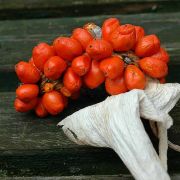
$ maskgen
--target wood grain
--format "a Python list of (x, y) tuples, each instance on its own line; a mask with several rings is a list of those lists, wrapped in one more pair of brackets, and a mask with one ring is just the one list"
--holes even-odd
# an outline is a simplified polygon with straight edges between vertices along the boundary
[[(111, 175), (113, 176), (107, 175), (98, 175), (94, 176), (70, 176), (54, 177), (18, 177), (10, 178), (6, 178), (6, 180), (133, 180), (134, 178), (132, 176), (128, 175)], [(180, 176), (179, 174), (173, 174), (175, 175), (171, 175), (171, 179), (174, 180), (179, 180)]]
[[(68, 108), (59, 115), (55, 117), (50, 116), (50, 117), (44, 119), (40, 119), (36, 117), (34, 113), (18, 113), (14, 110), (13, 103), (15, 97), (15, 93), (11, 92), (0, 93), (0, 107), (5, 107), (0, 109), (0, 141), (1, 143), (0, 150), (10, 151), (15, 149), (22, 150), (29, 149), (27, 150), (36, 149), (66, 148), (79, 147), (67, 139), (60, 129), (56, 127), (56, 124), (65, 117), (85, 107), (95, 103), (100, 102), (105, 99), (106, 95), (102, 96), (102, 94), (97, 91), (93, 98), (93, 94), (87, 93), (82, 95), (79, 100), (70, 102)], [(174, 120), (173, 133), (174, 133), (172, 137), (176, 143), (180, 144), (180, 121), (179, 123), (180, 115), (180, 101), (170, 113)]]
[[(108, 175), (98, 175), (100, 176), (96, 175), (98, 176), (70, 176), (54, 177), (28, 177), (24, 178), (26, 177), (21, 177), (7, 178), (7, 180), (133, 180), (134, 178), (132, 176), (128, 175), (116, 175), (112, 176)], [(171, 179), (174, 180), (176, 179)]]
[[(0, 168), (8, 171), (8, 175), (13, 175), (18, 174), (22, 176), (42, 175), (58, 175), (101, 174), (105, 172), (108, 174), (121, 173), (127, 173), (128, 171), (121, 161), (113, 151), (109, 149), (97, 148), (86, 146), (79, 146), (68, 140), (63, 133), (62, 130), (56, 127), (57, 122), (64, 118), (66, 116), (88, 105), (93, 104), (103, 98), (99, 95), (99, 99), (95, 96), (85, 96), (76, 102), (70, 104), (69, 108), (57, 117), (49, 117), (45, 119), (39, 119), (32, 113), (23, 114), (15, 112), (13, 105), (13, 101), (15, 97), (14, 93), (9, 92), (0, 93), (0, 107), (6, 107), (0, 109)], [(175, 125), (173, 131), (169, 134), (173, 133), (172, 138), (176, 143), (180, 143), (179, 139), (180, 133), (179, 129), (180, 125), (178, 121), (180, 118), (180, 108), (178, 105), (173, 111), (172, 116), (175, 121)], [(180, 154), (173, 151), (169, 151), (169, 168), (170, 172), (179, 172), (180, 165), (179, 167)], [(156, 138), (153, 142), (157, 144)]]
[(139, 0), (93, 0), (89, 1), (85, 0), (51, 0), (53, 1), (45, 0), (37, 0), (39, 1), (31, 0), (16, 0), (12, 1), (10, 0), (0, 0), (0, 19), (27, 19), (38, 18), (61, 17), (67, 17), (80, 16), (78, 17), (86, 16), (99, 15), (118, 14), (147, 13), (151, 12), (155, 13), (164, 12), (177, 12), (180, 7), (180, 2), (177, 0), (143, 0), (145, 1)]
[[(32, 48), (38, 43), (43, 41), (47, 42), (51, 44), (55, 38), (61, 35), (69, 35), (74, 28), (83, 26), (86, 22), (94, 22), (98, 24), (98, 25), (102, 25), (103, 20), (111, 16), (96, 16), (92, 17), (72, 18), (45, 19), (27, 20), (5, 21), (0, 21), (0, 71), (5, 70), (13, 69), (14, 64), (21, 60), (28, 60), (31, 56)], [(161, 40), (162, 46), (166, 47), (171, 57), (171, 63), (176, 64), (180, 64), (179, 57), (180, 59), (180, 13), (169, 13), (165, 14), (150, 14), (126, 15), (122, 15), (114, 16), (120, 18), (123, 23), (131, 23), (143, 26), (145, 29), (147, 34), (151, 34), (154, 33), (158, 35)]]
[[(3, 1), (5, 0), (0, 0), (0, 9), (20, 9), (25, 8), (29, 9), (34, 8), (42, 8), (47, 7), (45, 8), (58, 7), (56, 6), (61, 7), (76, 5), (85, 5), (87, 4), (91, 5), (100, 4), (100, 5), (104, 4), (108, 4), (112, 5), (114, 3), (135, 2), (142, 2), (139, 0), (93, 0), (89, 1), (83, 0), (61, 0), (61, 2), (58, 1), (60, 0), (51, 0), (51, 2), (48, 0), (41, 0), (37, 1), (29, 0), (15, 0), (13, 1), (9, 0)], [(144, 2), (167, 2), (170, 0), (144, 0)], [(177, 0), (173, 0), (173, 2), (177, 2)]]
[[(14, 65), (20, 60), (26, 60), (30, 59), (32, 47), (38, 43), (43, 41), (51, 43), (54, 38), (61, 35), (69, 35), (73, 28), (81, 26), (89, 21), (93, 21), (100, 25), (104, 19), (111, 16), (92, 16), (94, 17), (71, 18), (43, 19), (30, 20), (0, 21), (0, 84), (3, 86), (0, 86), (0, 168), (9, 176), (39, 176), (41, 175), (48, 176), (85, 175), (90, 175), (94, 174), (103, 175), (107, 174), (111, 175), (119, 173), (123, 174), (127, 174), (128, 170), (114, 152), (110, 149), (96, 148), (85, 146), (79, 146), (69, 141), (62, 131), (56, 127), (57, 122), (66, 116), (86, 106), (102, 101), (106, 97), (106, 93), (102, 94), (102, 86), (93, 93), (90, 90), (85, 92), (79, 100), (70, 102), (69, 108), (57, 117), (49, 117), (45, 119), (39, 119), (32, 113), (23, 114), (15, 112), (13, 105), (13, 101), (15, 97), (14, 91), (18, 84), (17, 78), (14, 72)], [(143, 26), (148, 34), (155, 33), (160, 37), (163, 46), (166, 47), (171, 57), (169, 65), (169, 75), (167, 79), (168, 82), (180, 82), (180, 17), (180, 13), (168, 13), (164, 14), (150, 14), (126, 15), (121, 15), (115, 16), (121, 19), (122, 23), (131, 23)], [(170, 112), (174, 120), (174, 125), (169, 132), (169, 137), (171, 141), (180, 144), (180, 103)], [(169, 151), (168, 156), (169, 171), (172, 173), (176, 172), (180, 172), (180, 154), (173, 151)], [(153, 143), (158, 144), (155, 138)], [(81, 177), (87, 179), (90, 177)], [(0, 172), (0, 176), (4, 174)]]
[[(31, 56), (32, 49), (37, 43), (41, 42), (45, 42), (52, 43), (53, 39), (61, 35), (69, 35), (72, 31), (73, 28), (81, 26), (88, 22), (94, 22), (101, 26), (103, 20), (111, 16), (95, 16), (93, 17), (71, 18), (45, 19), (29, 20), (4, 21), (0, 21), (0, 78), (0, 84), (4, 85), (0, 87), (0, 91), (13, 91), (18, 84), (18, 80), (14, 72), (14, 65), (20, 60), (28, 60)], [(122, 23), (131, 23), (143, 26), (148, 34), (154, 33), (158, 35), (161, 40), (163, 46), (166, 48), (170, 55), (169, 71), (170, 77), (169, 75), (166, 82), (179, 82), (180, 73), (179, 69), (180, 63), (180, 13), (168, 13), (166, 14), (150, 14), (128, 15), (121, 15), (115, 16), (121, 19)]]

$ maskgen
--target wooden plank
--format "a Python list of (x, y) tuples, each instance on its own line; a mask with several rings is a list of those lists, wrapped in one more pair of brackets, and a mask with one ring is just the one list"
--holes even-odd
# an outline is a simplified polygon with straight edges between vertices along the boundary
[[(101, 97), (84, 96), (77, 101), (71, 102), (67, 110), (58, 116), (56, 117), (49, 117), (45, 119), (39, 119), (32, 113), (23, 114), (15, 112), (13, 105), (14, 93), (9, 92), (0, 93), (0, 107), (6, 107), (0, 109), (0, 169), (6, 170), (8, 175), (19, 175), (23, 176), (42, 175), (64, 175), (95, 174), (104, 174), (128, 173), (128, 171), (118, 157), (112, 150), (100, 148), (96, 148), (85, 146), (79, 146), (73, 143), (63, 134), (62, 130), (56, 127), (57, 122), (64, 118), (66, 116), (88, 105), (93, 104), (104, 99)], [(180, 106), (178, 105), (173, 111), (172, 116), (175, 121), (174, 129), (169, 134), (173, 133), (173, 137), (170, 136), (174, 142), (180, 144), (179, 133), (180, 122), (177, 121), (180, 119)], [(169, 151), (169, 168), (170, 172), (180, 172), (180, 167), (179, 163), (180, 158), (180, 154), (173, 151)], [(153, 142), (157, 143), (157, 139), (153, 138)]]
[(0, 166), (3, 171), (6, 172), (6, 176), (58, 176), (81, 175), (86, 175), (99, 174), (97, 175), (106, 174), (110, 174), (125, 173), (125, 174), (129, 173), (127, 169), (115, 154), (115, 153), (109, 150), (104, 149), (92, 148), (64, 148), (59, 149), (45, 150), (47, 149), (37, 151), (33, 150), (26, 152), (21, 151), (17, 154), (14, 153), (10, 155), (0, 155)]
[[(20, 60), (26, 60), (30, 58), (32, 49), (37, 43), (43, 41), (51, 43), (54, 38), (60, 36), (58, 35), (70, 34), (73, 28), (82, 26), (84, 24), (90, 21), (94, 21), (99, 25), (101, 25), (104, 19), (110, 16), (96, 16), (94, 17), (72, 18), (46, 19), (40, 20), (28, 20), (6, 21), (0, 21), (0, 78), (0, 84), (3, 84), (0, 89), (0, 91), (14, 91), (15, 87), (17, 87), (18, 83), (17, 77), (15, 76), (14, 69), (14, 65)], [(115, 16), (122, 20), (122, 23), (132, 23), (143, 26), (148, 34), (152, 33), (156, 33), (160, 38), (163, 46), (166, 47), (170, 55), (170, 68), (169, 72), (170, 76), (168, 76), (167, 81), (170, 82), (178, 82), (178, 77), (180, 76), (179, 71), (176, 67), (180, 65), (180, 13), (170, 13), (166, 14), (152, 14), (126, 15), (128, 16), (121, 15)]]
[[(148, 0), (144, 1), (138, 0), (139, 1), (133, 0), (96, 0), (89, 1), (83, 0), (54, 0), (50, 1), (46, 0), (35, 1), (30, 0), (24, 1), (26, 0), (13, 0), (15, 1), (6, 0), (8, 1), (0, 0), (0, 19), (16, 19), (39, 18), (57, 17), (88, 16), (97, 15), (120, 14), (138, 13), (155, 12), (153, 13), (162, 12), (178, 12), (180, 7), (180, 2), (177, 0), (173, 0), (173, 4), (171, 0)], [(92, 10), (93, 7), (93, 12)]]
[[(95, 175), (91, 176), (70, 176), (54, 177), (11, 177), (13, 178), (9, 177), (5, 178), (8, 180), (133, 180), (134, 178), (132, 176), (128, 175), (115, 175), (117, 176), (113, 175), (114, 176), (106, 175), (100, 175), (94, 176)], [(174, 180), (176, 179), (171, 179)]]
[[(45, 41), (46, 42), (52, 43), (53, 39), (61, 35), (66, 35), (70, 34), (73, 28), (81, 26), (88, 22), (94, 22), (101, 26), (103, 20), (111, 16), (93, 16), (95, 17), (71, 18), (45, 19), (29, 20), (5, 21), (0, 21), (0, 71), (6, 71), (9, 69), (13, 70), (13, 65), (22, 59), (25, 60), (29, 59), (31, 55), (32, 48), (39, 42)], [(121, 15), (115, 16), (121, 19), (122, 23), (131, 23), (143, 26), (148, 34), (154, 33), (158, 35), (161, 40), (163, 46), (166, 47), (171, 56), (171, 62), (174, 64), (180, 64), (179, 57), (180, 59), (180, 13), (170, 13), (165, 14), (150, 14), (128, 15)]]
[[(128, 2), (142, 2), (141, 0), (93, 0), (89, 1), (85, 0), (61, 0), (61, 2), (58, 1), (60, 0), (52, 0), (51, 2), (47, 0), (41, 0), (37, 1), (29, 0), (15, 0), (13, 1), (9, 0), (3, 1), (5, 0), (0, 0), (0, 10), (5, 9), (20, 9), (25, 8), (29, 9), (36, 8), (47, 8), (58, 7), (63, 7), (75, 5), (84, 5), (88, 4), (91, 5), (100, 4), (98, 5), (107, 4), (121, 3)], [(171, 0), (169, 0), (145, 0), (144, 2), (167, 2)], [(173, 0), (173, 2), (177, 2), (177, 0)]]
[[(96, 176), (92, 175), (94, 176), (70, 176), (54, 177), (7, 177), (6, 180), (133, 180), (134, 178), (132, 176), (128, 175), (112, 175), (114, 176), (107, 175), (100, 175)], [(171, 175), (171, 179), (174, 180), (179, 180), (180, 176), (180, 175), (176, 174), (175, 175)]]
[[(32, 151), (31, 154), (24, 154), (23, 152), (19, 152), (19, 154), (5, 155), (0, 155), (0, 162), (1, 172), (3, 172), (4, 176), (64, 176), (70, 176), (77, 175), (75, 176), (84, 175), (107, 175), (126, 174), (130, 174), (120, 159), (116, 155), (115, 153), (111, 151), (106, 149), (90, 148), (85, 148), (83, 149), (68, 149), (61, 150), (57, 149), (52, 151), (45, 150), (39, 151)], [(180, 172), (179, 162), (180, 158), (179, 153), (171, 152), (168, 156), (169, 160), (168, 161), (168, 165), (170, 174), (176, 173)], [(172, 154), (175, 156), (172, 159)]]
[[(101, 95), (97, 96), (98, 92), (94, 97), (89, 95), (91, 94), (82, 95), (79, 100), (69, 102), (68, 108), (59, 115), (55, 117), (50, 116), (50, 117), (44, 119), (40, 119), (36, 117), (33, 113), (18, 113), (14, 110), (13, 103), (15, 96), (15, 92), (2, 92), (0, 95), (0, 107), (4, 107), (0, 109), (0, 150), (10, 153), (14, 150), (24, 150), (39, 149), (68, 148), (72, 148), (79, 147), (67, 139), (61, 130), (56, 127), (57, 122), (58, 122), (68, 115), (69, 115), (89, 105), (94, 104), (101, 101), (106, 98)], [(180, 144), (179, 133), (180, 125), (180, 121), (178, 121), (180, 118), (180, 104), (179, 102), (173, 110), (172, 109), (171, 115), (174, 119), (175, 123), (174, 128), (174, 134), (173, 138), (176, 143)]]
[(127, 170), (114, 152), (108, 149), (96, 148), (84, 146), (79, 146), (73, 143), (63, 134), (62, 130), (56, 127), (57, 122), (67, 115), (89, 104), (94, 102), (94, 100), (81, 100), (77, 102), (72, 102), (68, 110), (64, 111), (59, 117), (49, 117), (45, 119), (38, 119), (33, 113), (23, 114), (15, 112), (13, 105), (14, 93), (4, 93), (0, 93), (0, 107), (7, 107), (5, 108), (0, 108), (0, 169), (7, 171), (8, 175), (30, 176), (35, 175), (68, 175), (91, 174), (102, 174), (106, 172), (110, 174), (114, 174), (120, 171), (127, 173), (129, 172)]
[[(17, 79), (13, 71), (14, 64), (20, 59), (30, 57), (30, 49), (39, 41), (44, 40), (50, 42), (52, 39), (60, 34), (69, 34), (74, 27), (80, 26), (89, 21), (94, 21), (99, 24), (108, 16), (95, 16), (97, 17), (73, 18), (63, 18), (55, 19), (35, 20), (1, 21), (0, 24), (0, 84), (4, 84), (1, 88), (0, 99), (0, 114), (0, 169), (8, 175), (30, 176), (37, 175), (78, 175), (83, 174), (87, 175), (96, 174), (107, 174), (128, 173), (128, 171), (114, 152), (108, 149), (96, 148), (84, 146), (78, 146), (67, 139), (61, 130), (56, 127), (57, 122), (66, 116), (86, 106), (102, 101), (105, 97), (105, 95), (98, 96), (98, 91), (95, 96), (91, 96), (91, 92), (87, 92), (86, 97), (84, 96), (77, 101), (71, 102), (69, 108), (57, 117), (49, 117), (45, 119), (39, 119), (32, 113), (24, 114), (16, 113), (13, 107), (13, 99), (16, 97), (14, 93), (4, 91), (13, 91), (17, 85)], [(180, 13), (175, 13), (171, 14), (154, 14), (147, 15), (143, 14), (139, 15), (118, 16), (125, 22), (139, 24), (144, 26), (148, 33), (157, 33), (163, 42), (163, 45), (167, 47), (171, 56), (169, 82), (180, 82), (179, 60), (180, 26)], [(180, 121), (180, 103), (173, 110), (171, 114), (175, 121), (175, 124), (169, 134), (170, 139), (180, 145)], [(180, 154), (170, 150), (168, 155), (169, 161), (169, 168), (170, 172), (180, 172)], [(153, 140), (157, 143), (156, 139)]]

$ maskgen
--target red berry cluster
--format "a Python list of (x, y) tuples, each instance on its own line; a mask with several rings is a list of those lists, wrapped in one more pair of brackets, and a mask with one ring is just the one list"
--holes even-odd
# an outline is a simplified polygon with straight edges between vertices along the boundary
[[(34, 109), (36, 113), (39, 117), (44, 117), (49, 114), (56, 115), (63, 111), (68, 102), (68, 97), (76, 100), (79, 96), (81, 87), (95, 89), (103, 83), (105, 83), (105, 88), (108, 94), (114, 95), (126, 92), (133, 89), (144, 89), (146, 85), (146, 80), (145, 75), (158, 79), (163, 83), (168, 72), (168, 68), (167, 64), (169, 60), (168, 54), (164, 48), (160, 47), (160, 41), (156, 35), (145, 35), (144, 28), (130, 24), (121, 25), (119, 20), (115, 18), (110, 18), (105, 20), (101, 28), (92, 23), (87, 24), (82, 28), (77, 28), (73, 30), (71, 37), (59, 37), (54, 40), (52, 45), (48, 45), (47, 43), (41, 43), (34, 47), (32, 53), (32, 57), (29, 62), (21, 61), (15, 66), (15, 70), (18, 77), (22, 84), (16, 89), (16, 98), (14, 104), (16, 110), (20, 112), (26, 112)], [(102, 37), (98, 36), (102, 33)]]

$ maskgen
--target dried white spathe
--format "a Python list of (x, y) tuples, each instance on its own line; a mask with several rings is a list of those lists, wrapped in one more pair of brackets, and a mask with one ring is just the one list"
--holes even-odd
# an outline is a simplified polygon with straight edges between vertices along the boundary
[[(85, 108), (69, 116), (60, 122), (58, 125), (63, 126), (62, 128), (65, 134), (73, 141), (78, 144), (83, 145), (85, 144), (94, 146), (111, 148), (118, 154), (130, 171), (137, 180), (168, 180), (170, 178), (166, 171), (167, 130), (172, 124), (172, 119), (168, 114), (180, 97), (180, 84), (166, 84), (162, 85), (153, 80), (149, 80), (149, 84), (145, 90), (133, 90), (124, 94), (109, 97), (103, 102)], [(160, 159), (158, 156), (147, 134), (141, 121), (140, 117), (153, 121), (158, 122), (160, 141)]]
[[(170, 83), (163, 85), (158, 83), (158, 81), (150, 78), (149, 77), (148, 82), (145, 92), (154, 104), (158, 110), (159, 110), (165, 113), (169, 113), (170, 111), (175, 105), (179, 99), (180, 97), (180, 85), (177, 83)], [(167, 171), (167, 152), (168, 146), (167, 129), (173, 124), (170, 122), (163, 122), (161, 123), (157, 123), (158, 130), (159, 134), (158, 135), (160, 140), (159, 145), (159, 156), (161, 160), (162, 164)], [(175, 144), (169, 142), (173, 148), (174, 149)], [(152, 126), (154, 122), (150, 122)]]

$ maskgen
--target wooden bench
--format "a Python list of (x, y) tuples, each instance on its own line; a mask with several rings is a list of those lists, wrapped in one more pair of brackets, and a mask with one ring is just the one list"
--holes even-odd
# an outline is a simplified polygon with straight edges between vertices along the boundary
[[(127, 169), (115, 153), (109, 149), (97, 148), (86, 146), (79, 146), (73, 143), (63, 134), (62, 130), (56, 127), (57, 122), (73, 112), (86, 106), (100, 101), (104, 99), (105, 95), (99, 95), (98, 90), (96, 92), (96, 97), (92, 95), (92, 92), (87, 92), (89, 96), (80, 99), (76, 102), (72, 102), (67, 110), (57, 117), (49, 117), (45, 119), (39, 119), (32, 113), (23, 114), (15, 112), (13, 105), (13, 101), (15, 97), (15, 89), (18, 85), (18, 80), (14, 72), (14, 65), (20, 60), (27, 60), (31, 55), (32, 48), (39, 42), (45, 41), (51, 43), (54, 38), (61, 35), (69, 35), (74, 27), (79, 27), (88, 22), (94, 22), (100, 25), (108, 17), (114, 16), (120, 18), (122, 23), (131, 23), (143, 26), (148, 34), (153, 33), (158, 35), (161, 40), (163, 46), (166, 47), (170, 55), (169, 74), (167, 78), (167, 82), (180, 82), (180, 12), (178, 12), (180, 5), (180, 1), (156, 0), (137, 1), (133, 0), (123, 1), (114, 0), (110, 1), (100, 0), (94, 0), (87, 2), (82, 0), (76, 1), (68, 0), (59, 2), (58, 0), (44, 1), (19, 0), (9, 1), (0, 0), (0, 98), (0, 177), (4, 177), (12, 180), (11, 176), (18, 176), (12, 179), (26, 179), (22, 176), (30, 176), (26, 180), (35, 179), (45, 179), (38, 176), (51, 177), (46, 179), (101, 179), (114, 180), (118, 179), (127, 180), (134, 179), (129, 174)], [(180, 103), (170, 112), (174, 120), (174, 125), (169, 132), (169, 139), (174, 142), (180, 145)], [(173, 180), (180, 179), (180, 154), (170, 149), (168, 155), (168, 160), (169, 171)], [(152, 137), (154, 143), (157, 144), (157, 139)], [(69, 16), (80, 16), (78, 17), (67, 17)], [(72, 8), (75, 11), (71, 12)]]

